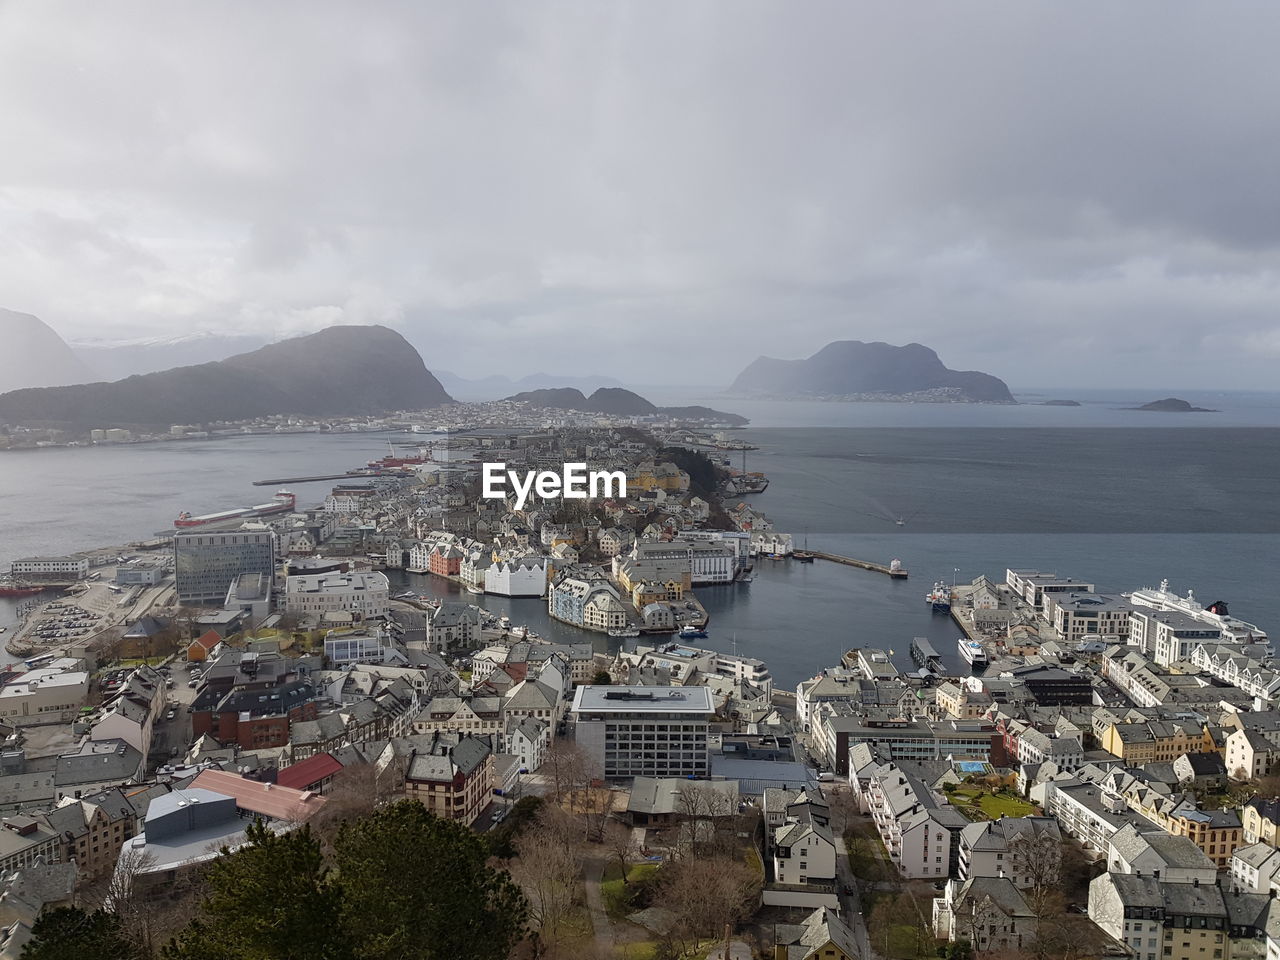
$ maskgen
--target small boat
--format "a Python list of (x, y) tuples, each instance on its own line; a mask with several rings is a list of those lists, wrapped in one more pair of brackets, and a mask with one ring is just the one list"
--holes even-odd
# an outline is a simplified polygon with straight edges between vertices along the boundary
[(740, 577), (738, 582), (743, 583), (749, 583), (753, 582), (754, 578), (752, 574), (747, 574), (741, 577)]
[(641, 636), (639, 629), (633, 626), (629, 626), (624, 628), (615, 628), (608, 630), (608, 635), (612, 637), (628, 638)]
[(680, 629), (679, 633), (679, 637), (685, 639), (702, 639), (707, 637), (708, 633), (704, 628), (687, 625)]

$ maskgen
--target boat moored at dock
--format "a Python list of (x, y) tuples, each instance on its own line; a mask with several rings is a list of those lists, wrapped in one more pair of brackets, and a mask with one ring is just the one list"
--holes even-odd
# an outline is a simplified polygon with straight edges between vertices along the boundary
[(958, 650), (964, 660), (975, 667), (985, 667), (989, 661), (985, 648), (977, 641), (962, 637), (958, 642)]

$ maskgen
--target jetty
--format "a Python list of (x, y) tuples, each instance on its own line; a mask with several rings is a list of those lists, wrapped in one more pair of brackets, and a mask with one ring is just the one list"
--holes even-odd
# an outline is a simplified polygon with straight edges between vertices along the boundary
[(793, 557), (807, 556), (884, 574), (892, 579), (901, 580), (908, 580), (908, 571), (895, 563), (886, 565), (835, 554), (819, 551), (794, 551)]
[(370, 479), (380, 475), (375, 473), (345, 472), (347, 473), (323, 475), (291, 477), (251, 481), (253, 486), (272, 486), (289, 485), (302, 483), (341, 480)]

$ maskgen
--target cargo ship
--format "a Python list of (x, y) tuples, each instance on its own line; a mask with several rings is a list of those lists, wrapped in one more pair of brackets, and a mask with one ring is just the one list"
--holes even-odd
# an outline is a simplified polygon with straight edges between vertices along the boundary
[(930, 604), (933, 612), (938, 613), (950, 613), (952, 599), (952, 590), (942, 581), (938, 581), (931, 592), (925, 596), (925, 601)]
[(272, 500), (266, 503), (250, 507), (238, 508), (209, 514), (194, 516), (186, 512), (181, 513), (174, 521), (174, 526), (181, 529), (241, 519), (246, 520), (283, 513), (293, 512), (296, 505), (296, 495), (282, 488)]

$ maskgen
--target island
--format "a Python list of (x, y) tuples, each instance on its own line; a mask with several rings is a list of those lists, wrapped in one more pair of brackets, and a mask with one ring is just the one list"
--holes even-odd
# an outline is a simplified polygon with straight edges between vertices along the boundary
[(834, 341), (806, 359), (792, 360), (760, 356), (741, 372), (730, 387), (731, 394), (777, 399), (812, 399), (873, 402), (945, 402), (1016, 403), (1004, 380), (979, 371), (959, 371), (948, 368), (931, 348), (914, 342), (900, 347), (882, 342)]
[(1170, 397), (1150, 402), (1137, 407), (1127, 408), (1142, 411), (1167, 412), (1192, 412), (1196, 413), (1207, 412), (1220, 412), (1213, 409), (1198, 407), (1194, 406), (1184, 399)]

